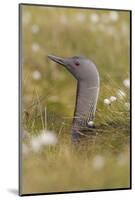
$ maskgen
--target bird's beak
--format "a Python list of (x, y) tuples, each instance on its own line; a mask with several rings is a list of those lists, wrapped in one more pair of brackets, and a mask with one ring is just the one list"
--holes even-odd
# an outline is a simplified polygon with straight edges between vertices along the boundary
[(57, 63), (64, 66), (76, 79), (78, 79), (76, 75), (76, 71), (75, 70), (73, 66), (72, 68), (72, 64), (70, 56), (69, 58), (63, 58), (57, 57), (53, 55), (48, 55), (48, 58)]
[(52, 55), (48, 55), (48, 58), (57, 63), (65, 66), (66, 65), (65, 60), (64, 58), (57, 57)]

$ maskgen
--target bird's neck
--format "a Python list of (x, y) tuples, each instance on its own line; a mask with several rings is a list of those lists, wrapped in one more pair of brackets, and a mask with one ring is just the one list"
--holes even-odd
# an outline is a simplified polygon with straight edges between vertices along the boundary
[(96, 84), (92, 84), (88, 82), (80, 81), (78, 81), (77, 88), (76, 102), (74, 114), (72, 129), (82, 129), (88, 127), (89, 121), (93, 121), (95, 116), (96, 105), (98, 96), (99, 87), (98, 83)]

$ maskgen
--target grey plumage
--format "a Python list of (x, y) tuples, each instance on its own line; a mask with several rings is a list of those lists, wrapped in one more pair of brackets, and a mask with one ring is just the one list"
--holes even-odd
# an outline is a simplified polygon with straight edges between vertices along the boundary
[(49, 58), (57, 63), (61, 64), (62, 65), (75, 77), (77, 81), (77, 85), (76, 102), (74, 114), (71, 131), (72, 139), (73, 143), (79, 140), (81, 135), (85, 135), (85, 131), (87, 130), (89, 131), (93, 129), (93, 123), (95, 116), (96, 106), (98, 97), (99, 89), (99, 75), (96, 67), (94, 63), (84, 57), (80, 56), (76, 56), (67, 58), (60, 58), (52, 55), (48, 55)]

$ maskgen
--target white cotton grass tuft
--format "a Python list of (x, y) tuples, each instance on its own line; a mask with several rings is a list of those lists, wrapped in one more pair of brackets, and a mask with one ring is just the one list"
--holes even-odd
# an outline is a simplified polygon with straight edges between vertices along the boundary
[(109, 100), (112, 102), (116, 101), (117, 99), (118, 98), (114, 96), (110, 96)]
[(51, 131), (47, 130), (42, 130), (39, 134), (38, 136), (35, 136), (31, 139), (30, 144), (32, 151), (37, 152), (39, 152), (43, 146), (54, 145), (56, 145), (58, 141), (55, 133)]
[(90, 21), (94, 24), (98, 23), (99, 19), (99, 17), (96, 13), (92, 13), (89, 17)]
[(44, 130), (41, 132), (40, 139), (42, 144), (49, 145), (55, 145), (57, 142), (57, 138), (55, 133), (51, 131), (48, 131)]
[(112, 11), (109, 13), (109, 17), (111, 21), (116, 22), (117, 21), (119, 17), (118, 12), (114, 11)]
[(88, 126), (93, 127), (94, 126), (94, 122), (93, 121), (89, 121), (87, 122)]
[(125, 79), (124, 81), (123, 79), (123, 85), (128, 88), (130, 87), (130, 80), (129, 79)]
[(126, 93), (122, 90), (119, 89), (117, 92), (117, 96), (121, 99), (124, 99), (122, 98), (126, 97)]
[(41, 75), (40, 71), (36, 70), (32, 72), (32, 78), (35, 80), (40, 80), (41, 79)]
[(40, 47), (38, 43), (33, 43), (31, 47), (32, 51), (36, 53), (37, 52), (40, 50)]
[(113, 103), (111, 102), (115, 102), (117, 99), (118, 98), (114, 96), (110, 96), (109, 98), (104, 99), (104, 103), (105, 105), (109, 105)]
[(95, 170), (99, 170), (103, 169), (105, 164), (105, 160), (103, 156), (99, 155), (97, 155), (93, 158), (92, 163), (92, 165)]
[(104, 98), (104, 104), (106, 105), (110, 105), (111, 103), (111, 101), (110, 100), (106, 98), (105, 100)]
[(32, 33), (36, 34), (37, 33), (39, 32), (39, 26), (35, 24), (33, 24), (31, 28)]
[(24, 12), (23, 16), (22, 14), (23, 18), (22, 16), (22, 21), (24, 25), (28, 25), (30, 22), (32, 17), (30, 12)]

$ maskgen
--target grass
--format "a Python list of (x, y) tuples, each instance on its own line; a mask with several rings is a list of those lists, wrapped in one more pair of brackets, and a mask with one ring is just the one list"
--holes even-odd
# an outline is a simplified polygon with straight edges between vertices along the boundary
[[(58, 138), (58, 143), (54, 146), (43, 146), (37, 153), (29, 149), (24, 153), (22, 153), (22, 167), (21, 190), (22, 194), (68, 191), (90, 190), (120, 188), (130, 188), (130, 112), (124, 104), (130, 102), (130, 90), (123, 85), (123, 79), (130, 78), (130, 54), (129, 45), (130, 41), (129, 34), (130, 27), (129, 18), (129, 12), (119, 11), (119, 12), (72, 9), (39, 7), (29, 6), (22, 6), (22, 83), (22, 105), (23, 109), (22, 116), (22, 133), (26, 132), (21, 144), (28, 146), (32, 138), (40, 134), (40, 131), (45, 129), (55, 132)], [(55, 64), (47, 59), (47, 55), (51, 53), (58, 56), (72, 56), (77, 54), (84, 55), (92, 60), (97, 66), (100, 76), (100, 90), (95, 120), (97, 136), (95, 136), (91, 142), (87, 140), (85, 143), (74, 147), (70, 140), (70, 130), (74, 109), (76, 89), (76, 82), (72, 76), (62, 67)], [(110, 105), (104, 105), (104, 99), (114, 95), (118, 99)], [(118, 90), (124, 91), (125, 96), (119, 96)]]

